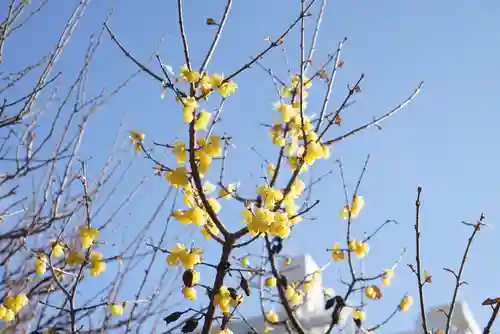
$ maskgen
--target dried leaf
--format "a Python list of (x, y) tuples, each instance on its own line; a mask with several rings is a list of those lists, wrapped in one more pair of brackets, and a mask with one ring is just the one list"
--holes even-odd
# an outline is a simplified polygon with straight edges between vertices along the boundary
[(344, 60), (339, 60), (338, 65), (337, 64), (338, 68), (342, 68), (344, 65)]
[(214, 19), (210, 18), (207, 18), (206, 23), (208, 25), (217, 25), (217, 24)]
[(319, 77), (322, 79), (327, 79), (328, 77), (328, 75), (326, 71), (323, 70), (319, 72)]
[(498, 298), (488, 298), (482, 302), (482, 304), (483, 306), (488, 305), (494, 305), (500, 303), (500, 297), (496, 297)]
[(341, 115), (336, 115), (335, 119), (334, 121), (335, 125), (341, 126), (341, 122), (342, 120), (340, 116)]

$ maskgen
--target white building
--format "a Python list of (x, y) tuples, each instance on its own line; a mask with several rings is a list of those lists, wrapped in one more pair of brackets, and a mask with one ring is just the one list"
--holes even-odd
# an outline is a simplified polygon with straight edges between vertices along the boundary
[[(321, 275), (320, 275), (317, 280), (312, 289), (305, 297), (304, 302), (297, 310), (297, 317), (303, 327), (310, 334), (324, 334), (331, 321), (331, 310), (325, 311), (325, 300)], [(318, 270), (318, 266), (309, 254), (306, 254), (292, 259), (292, 264), (286, 267), (282, 267), (280, 272), (287, 276), (289, 281), (301, 281)], [(481, 334), (481, 331), (465, 302), (460, 302), (456, 305), (452, 322), (453, 333), (462, 334)], [(264, 324), (262, 315), (247, 320), (248, 324), (243, 321), (231, 324), (230, 329), (236, 334), (245, 334), (254, 332), (250, 328), (249, 324), (258, 331), (262, 331)], [(334, 329), (331, 333), (356, 334), (356, 328), (351, 318), (352, 309), (347, 307), (342, 310), (340, 329)], [(448, 306), (438, 306), (429, 310), (427, 314), (427, 319), (429, 328), (444, 328), (446, 319), (443, 313), (437, 310), (442, 309), (446, 310)], [(414, 331), (398, 333), (401, 334), (422, 334), (422, 327), (420, 321), (417, 319)], [(276, 326), (271, 334), (282, 334), (287, 333), (286, 329), (281, 326)], [(279, 315), (279, 319), (286, 319), (286, 312), (282, 309), (280, 310), (275, 310)], [(253, 288), (258, 288), (257, 284)], [(376, 333), (383, 333), (379, 331)]]

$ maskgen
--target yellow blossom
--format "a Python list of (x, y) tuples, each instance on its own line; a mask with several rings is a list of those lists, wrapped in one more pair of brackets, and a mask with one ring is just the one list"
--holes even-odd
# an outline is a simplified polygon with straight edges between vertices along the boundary
[(202, 130), (206, 130), (212, 114), (205, 110), (202, 110), (198, 115), (196, 120), (195, 123), (194, 127), (196, 131)]
[(79, 230), (80, 238), (81, 243), (83, 248), (87, 248), (91, 247), (95, 240), (99, 237), (100, 233), (97, 229), (91, 227), (85, 226), (81, 226)]
[(406, 295), (401, 301), (399, 305), (399, 308), (401, 312), (405, 312), (409, 309), (413, 302), (413, 300), (412, 296)]
[(264, 283), (265, 286), (268, 287), (272, 287), (276, 286), (277, 282), (276, 278), (274, 276), (271, 276), (267, 277)]
[(47, 266), (47, 258), (44, 254), (40, 253), (42, 254), (38, 254), (36, 259), (35, 262), (35, 270), (37, 274), (38, 275), (42, 275), (46, 272)]
[(231, 196), (236, 190), (236, 186), (233, 184), (228, 184), (226, 187), (221, 189), (219, 193), (219, 196), (227, 200), (231, 198)]
[(124, 312), (124, 310), (122, 304), (114, 303), (110, 305), (109, 309), (111, 314), (117, 316), (122, 316)]
[(372, 285), (365, 288), (365, 296), (371, 299), (380, 299), (382, 296), (380, 289), (376, 286), (374, 285)]
[(356, 257), (361, 258), (365, 257), (369, 250), (369, 245), (366, 243), (360, 240), (351, 240), (349, 243), (349, 251), (353, 252), (358, 256)]
[(283, 86), (280, 90), (280, 95), (283, 97), (289, 97), (291, 94), (291, 89), (289, 87)]
[(391, 281), (392, 280), (394, 276), (394, 272), (393, 269), (385, 269), (384, 271), (384, 275), (382, 279), (382, 284), (386, 286), (390, 285)]
[(84, 257), (80, 253), (71, 251), (73, 252), (69, 252), (67, 259), (67, 264), (70, 266), (77, 265), (81, 265), (84, 261)]
[(183, 65), (181, 68), (180, 72), (180, 76), (182, 80), (190, 83), (194, 83), (200, 80), (200, 75), (198, 71), (193, 70), (189, 70), (188, 66), (187, 65)]
[(197, 293), (195, 288), (193, 287), (183, 287), (182, 292), (185, 298), (191, 300), (191, 301), (195, 301), (197, 298)]
[(210, 82), (213, 89), (214, 87), (214, 89), (219, 87), (224, 79), (224, 78), (223, 74), (218, 73), (214, 73), (210, 78)]
[(283, 263), (286, 265), (290, 265), (292, 263), (292, 259), (288, 257), (284, 259)]
[(187, 170), (185, 167), (179, 166), (181, 167), (177, 167), (174, 171), (170, 171), (166, 172), (166, 178), (168, 181), (173, 187), (180, 188), (186, 187), (189, 181), (187, 174)]
[(283, 122), (288, 123), (292, 118), (294, 116), (298, 113), (298, 110), (294, 108), (289, 104), (278, 102), (277, 101), (274, 105), (275, 110), (276, 110), (281, 113), (282, 118)]
[[(351, 210), (351, 218), (354, 218), (358, 216), (361, 209), (363, 208), (364, 204), (364, 197), (362, 196), (356, 195), (353, 200)], [(341, 211), (340, 215), (345, 219), (349, 219), (349, 207), (345, 206)]]
[(332, 252), (332, 259), (335, 261), (339, 261), (344, 260), (345, 256), (344, 252), (341, 249), (341, 244), (338, 242), (337, 242), (333, 245)]
[(6, 308), (2, 305), (0, 305), (0, 320), (4, 321), (5, 322), (9, 322), (15, 319), (15, 313), (10, 309)]
[(332, 288), (324, 288), (323, 290), (323, 294), (328, 297), (329, 297), (333, 296), (334, 292)]
[(186, 162), (187, 158), (187, 155), (186, 146), (184, 142), (175, 142), (172, 151), (176, 159), (177, 163), (181, 164)]
[(92, 252), (90, 256), (91, 270), (90, 268), (91, 276), (95, 277), (99, 275), (106, 270), (106, 264), (103, 259), (103, 255), (101, 253), (97, 252)]
[(356, 309), (353, 313), (353, 319), (360, 320), (360, 321), (364, 321), (366, 317), (366, 316), (365, 312), (359, 309)]
[(230, 82), (226, 82), (221, 85), (220, 86), (218, 90), (221, 95), (225, 98), (229, 97), (232, 94), (236, 91), (237, 87), (236, 83), (232, 82), (234, 81), (228, 81)]
[(190, 123), (193, 121), (194, 117), (194, 113), (195, 109), (199, 107), (199, 105), (195, 97), (186, 97), (182, 99), (183, 106), (182, 110), (185, 123)]
[(276, 168), (274, 164), (270, 163), (268, 164), (267, 165), (267, 173), (271, 175), (273, 175), (275, 171)]
[(220, 212), (221, 208), (221, 206), (219, 202), (218, 202), (216, 198), (215, 198), (212, 197), (207, 199), (209, 204), (212, 209), (216, 214)]
[(244, 267), (248, 267), (250, 263), (248, 257), (244, 257), (239, 261), (241, 262), (241, 266)]
[(141, 145), (143, 142), (145, 138), (145, 134), (144, 133), (140, 133), (132, 130), (132, 131), (129, 132), (129, 137), (131, 141), (134, 146), (134, 150), (138, 153), (141, 149)]
[(59, 257), (64, 256), (64, 245), (59, 242), (55, 240), (51, 242), (52, 255), (56, 257)]
[(278, 314), (273, 311), (267, 311), (269, 312), (265, 312), (265, 317), (268, 322), (273, 324), (278, 322), (279, 320)]
[(223, 286), (219, 289), (218, 293), (215, 294), (214, 299), (214, 303), (220, 308), (223, 313), (229, 313), (231, 301), (231, 294), (227, 287)]

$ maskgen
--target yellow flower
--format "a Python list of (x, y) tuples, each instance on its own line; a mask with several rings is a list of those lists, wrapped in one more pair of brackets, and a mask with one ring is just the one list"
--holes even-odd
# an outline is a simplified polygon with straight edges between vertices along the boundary
[(213, 135), (211, 136), (210, 136), (208, 144), (206, 145), (204, 149), (206, 153), (210, 155), (215, 157), (220, 156), (222, 152), (221, 143), (221, 137), (219, 136)]
[(221, 205), (220, 204), (217, 200), (217, 199), (212, 197), (207, 199), (212, 209), (215, 213), (219, 213), (221, 209)]
[(364, 321), (366, 317), (366, 316), (365, 312), (359, 309), (358, 309), (353, 312), (353, 319), (360, 320), (360, 321)]
[(210, 79), (211, 84), (212, 88), (218, 88), (221, 84), (224, 79), (224, 78), (223, 74), (218, 73), (214, 73)]
[(288, 257), (284, 259), (283, 263), (286, 265), (290, 265), (292, 263), (292, 259)]
[(382, 279), (382, 284), (386, 286), (390, 285), (392, 278), (393, 280), (394, 275), (394, 271), (391, 269), (385, 269), (384, 271), (384, 275)]
[(42, 275), (46, 272), (47, 266), (47, 257), (45, 256), (46, 255), (41, 253), (39, 254), (38, 254), (36, 259), (35, 262), (35, 270), (37, 274), (38, 275)]
[(84, 261), (84, 256), (77, 252), (69, 252), (67, 259), (67, 264), (70, 266), (77, 265), (81, 265)]
[(197, 293), (195, 288), (193, 287), (183, 287), (182, 292), (184, 297), (189, 300), (194, 301), (197, 299)]
[(188, 66), (186, 64), (182, 66), (180, 70), (180, 76), (182, 80), (190, 83), (194, 83), (200, 80), (200, 75), (198, 71), (193, 70), (189, 70)]
[(234, 81), (228, 81), (230, 82), (226, 82), (221, 85), (218, 90), (221, 95), (225, 98), (229, 97), (232, 94), (236, 91), (237, 87), (236, 83), (232, 82)]
[(201, 231), (202, 235), (208, 240), (210, 240), (212, 237), (210, 233), (209, 233), (210, 231), (213, 235), (217, 235), (219, 234), (219, 230), (213, 222), (214, 221), (208, 220), (207, 223)]
[(205, 181), (202, 188), (205, 194), (209, 194), (215, 191), (216, 190), (216, 186), (210, 182), (209, 181)]
[[(363, 208), (364, 204), (364, 197), (362, 196), (356, 195), (353, 200), (351, 210), (351, 218), (354, 218), (358, 216), (361, 209)], [(341, 211), (340, 215), (345, 219), (349, 219), (349, 207), (345, 206)]]
[(14, 320), (15, 316), (15, 313), (10, 309), (6, 308), (2, 305), (0, 305), (0, 320), (7, 322)]
[(288, 123), (292, 118), (294, 116), (298, 113), (298, 110), (294, 108), (289, 104), (278, 102), (277, 101), (274, 105), (275, 110), (276, 110), (281, 113), (283, 122)]
[(341, 249), (341, 244), (338, 242), (337, 242), (333, 245), (332, 252), (332, 259), (335, 261), (339, 261), (344, 260), (345, 256), (344, 252)]
[(289, 87), (283, 86), (280, 90), (280, 95), (283, 97), (289, 97), (291, 94), (291, 89)]
[(91, 270), (90, 271), (92, 276), (95, 277), (99, 275), (106, 270), (106, 264), (103, 260), (103, 256), (101, 253), (97, 252), (92, 252), (90, 255)]
[(239, 261), (241, 262), (241, 266), (244, 267), (248, 267), (250, 263), (248, 257), (244, 257)]
[(187, 158), (187, 156), (186, 147), (184, 142), (175, 142), (172, 151), (176, 159), (177, 163), (181, 164), (186, 162)]
[(278, 322), (279, 320), (278, 314), (273, 311), (267, 311), (269, 312), (265, 312), (265, 317), (268, 322), (273, 324)]
[(199, 107), (199, 105), (195, 97), (186, 97), (182, 99), (183, 106), (182, 110), (185, 123), (190, 123), (193, 121), (194, 117), (194, 113), (195, 109)]
[(277, 281), (275, 277), (274, 276), (270, 276), (266, 278), (264, 285), (267, 287), (272, 287), (276, 286)]
[[(9, 309), (10, 310), (14, 313), (18, 313), (19, 312), (26, 306), (29, 301), (27, 297), (24, 293), (21, 293), (15, 296), (6, 296), (4, 300), (4, 304), (5, 306), (3, 310), (5, 312), (5, 308)], [(0, 313), (0, 318), (2, 318), (1, 314)], [(5, 317), (5, 313), (4, 314)]]
[(405, 312), (409, 309), (413, 302), (413, 300), (412, 296), (406, 295), (400, 302), (399, 307), (401, 312)]
[(170, 171), (166, 172), (166, 178), (168, 181), (173, 187), (180, 188), (186, 187), (189, 181), (187, 174), (187, 170), (185, 167), (179, 166), (181, 167), (177, 167), (174, 171)]
[(275, 171), (276, 168), (274, 164), (270, 163), (268, 164), (267, 165), (267, 173), (271, 175), (273, 175)]
[(144, 133), (140, 133), (132, 130), (132, 131), (129, 132), (129, 137), (134, 147), (135, 152), (140, 152), (141, 150), (141, 145), (144, 141), (145, 137), (145, 134)]
[(357, 256), (358, 258), (362, 258), (366, 256), (366, 255), (369, 251), (369, 245), (366, 243), (360, 240), (351, 240), (349, 243), (349, 251), (354, 252)]
[(212, 332), (212, 334), (233, 334), (233, 333), (230, 329), (226, 328), (227, 329), (217, 329)]
[(380, 289), (377, 286), (373, 285), (365, 288), (365, 296), (371, 299), (380, 299), (382, 296)]
[(114, 303), (110, 305), (109, 309), (111, 314), (117, 316), (122, 316), (124, 312), (124, 310), (122, 304)]
[(56, 257), (59, 257), (64, 256), (64, 246), (60, 243), (57, 241), (55, 240), (51, 242), (52, 255)]
[(223, 286), (219, 289), (218, 293), (215, 294), (214, 299), (214, 303), (220, 308), (223, 313), (229, 313), (231, 301), (231, 294), (227, 287)]
[(231, 194), (233, 194), (236, 190), (236, 186), (233, 184), (228, 184), (226, 187), (221, 189), (219, 193), (219, 196), (227, 200), (228, 200), (231, 198)]
[(81, 226), (79, 230), (80, 238), (81, 243), (83, 248), (87, 248), (91, 247), (95, 240), (99, 237), (100, 233), (97, 229), (85, 226)]
[(204, 110), (202, 110), (198, 115), (197, 119), (196, 119), (194, 127), (196, 131), (202, 130), (206, 130), (211, 117), (211, 115), (208, 111)]

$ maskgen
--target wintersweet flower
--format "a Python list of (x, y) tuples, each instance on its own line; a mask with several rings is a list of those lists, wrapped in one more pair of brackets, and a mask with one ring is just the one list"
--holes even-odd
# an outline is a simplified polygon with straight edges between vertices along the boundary
[(360, 321), (364, 321), (366, 317), (366, 316), (365, 312), (359, 309), (356, 309), (353, 313), (352, 318)]
[(248, 267), (250, 264), (248, 257), (244, 257), (239, 261), (241, 262), (241, 266), (244, 267)]
[(265, 286), (268, 287), (272, 287), (276, 286), (277, 281), (275, 277), (274, 276), (271, 276), (267, 277), (264, 283)]
[(39, 254), (38, 254), (36, 259), (35, 262), (35, 270), (37, 274), (38, 275), (42, 275), (46, 272), (47, 266), (47, 258), (45, 254), (41, 253)]
[(335, 261), (339, 261), (344, 260), (345, 256), (344, 252), (341, 249), (341, 244), (338, 242), (337, 242), (333, 245), (332, 250), (332, 259)]
[(51, 242), (52, 255), (56, 257), (59, 257), (64, 256), (64, 245), (59, 242), (56, 240), (55, 240)]
[(9, 322), (15, 319), (15, 312), (8, 308), (7, 309), (4, 305), (0, 305), (0, 320), (5, 322)]
[(186, 63), (185, 65), (182, 66), (180, 70), (180, 76), (182, 80), (190, 83), (194, 83), (200, 80), (200, 75), (198, 71), (193, 70), (189, 70), (189, 69)]
[(365, 288), (365, 296), (371, 299), (380, 299), (382, 296), (380, 289), (375, 285), (372, 285)]
[(358, 258), (362, 258), (366, 256), (366, 255), (369, 251), (369, 245), (366, 243), (360, 240), (350, 240), (349, 245), (349, 251), (354, 252), (357, 256)]
[(282, 118), (283, 122), (287, 123), (290, 122), (291, 118), (297, 114), (298, 110), (294, 108), (289, 104), (278, 102), (277, 101), (274, 105), (274, 109), (280, 113), (281, 113)]
[[(364, 204), (364, 197), (362, 196), (356, 195), (353, 200), (351, 208), (350, 213), (351, 218), (354, 218), (358, 216), (361, 209), (363, 208)], [(346, 206), (341, 210), (340, 214), (341, 216), (342, 217), (347, 220), (349, 217), (349, 208), (350, 207)]]
[(77, 252), (70, 251), (67, 257), (67, 264), (70, 266), (83, 264), (84, 260), (84, 259), (83, 255)]
[(186, 146), (184, 142), (175, 142), (173, 146), (172, 152), (174, 155), (176, 159), (177, 163), (181, 164), (185, 163), (187, 159), (187, 155)]
[(193, 121), (194, 117), (194, 113), (195, 109), (199, 107), (199, 105), (195, 97), (186, 97), (182, 99), (183, 106), (182, 110), (185, 123), (190, 123)]
[(207, 222), (201, 231), (202, 235), (208, 240), (212, 239), (212, 234), (216, 236), (218, 235), (220, 231), (219, 230), (215, 224), (209, 218)]
[(382, 283), (385, 287), (386, 286), (390, 285), (391, 281), (392, 280), (394, 276), (394, 272), (393, 269), (385, 269), (384, 271), (384, 275), (382, 279)]
[(220, 197), (227, 200), (231, 199), (231, 195), (235, 193), (236, 189), (236, 188), (235, 184), (228, 184), (225, 188), (221, 188), (219, 195)]
[(198, 115), (195, 121), (194, 127), (195, 131), (204, 130), (206, 130), (212, 114), (205, 110), (202, 110)]
[(278, 314), (273, 311), (267, 311), (269, 312), (265, 312), (265, 317), (268, 322), (273, 324), (278, 322), (279, 320)]
[(220, 86), (218, 90), (221, 95), (225, 98), (229, 97), (232, 94), (236, 91), (237, 87), (236, 83), (232, 82), (234, 81), (228, 81), (230, 82), (226, 82), (221, 85)]
[(231, 294), (228, 288), (224, 286), (223, 285), (215, 295), (214, 298), (214, 304), (218, 306), (224, 314), (225, 313), (229, 313), (231, 300)]
[(109, 306), (110, 313), (113, 315), (118, 316), (122, 316), (124, 312), (124, 309), (122, 305), (123, 304), (113, 303)]
[(144, 141), (145, 137), (145, 135), (144, 133), (140, 133), (133, 130), (129, 132), (129, 137), (134, 147), (135, 152), (140, 152), (141, 150), (141, 146)]
[(177, 167), (174, 171), (167, 171), (166, 174), (166, 178), (171, 185), (176, 188), (182, 188), (186, 186), (189, 182), (187, 169), (185, 167), (179, 166), (181, 167)]
[(106, 270), (106, 264), (103, 259), (103, 255), (101, 253), (97, 252), (92, 252), (90, 256), (91, 270), (90, 268), (91, 276), (95, 277), (99, 275)]
[(182, 292), (184, 297), (189, 300), (194, 301), (197, 299), (197, 293), (195, 288), (193, 287), (183, 287)]
[(405, 312), (408, 311), (408, 310), (413, 303), (413, 299), (412, 296), (406, 295), (401, 301), (399, 305), (399, 308), (401, 312)]
[(97, 229), (91, 227), (85, 226), (81, 226), (79, 230), (80, 237), (80, 241), (81, 243), (83, 248), (87, 248), (91, 247), (95, 240), (99, 237), (100, 233)]
[(224, 78), (223, 74), (218, 73), (214, 73), (210, 78), (212, 88), (214, 88), (214, 89), (219, 87), (224, 79)]

